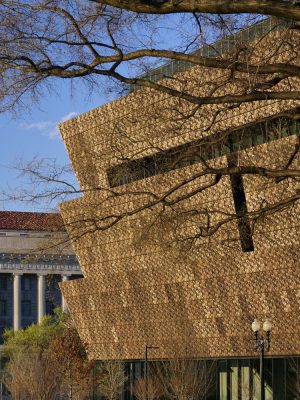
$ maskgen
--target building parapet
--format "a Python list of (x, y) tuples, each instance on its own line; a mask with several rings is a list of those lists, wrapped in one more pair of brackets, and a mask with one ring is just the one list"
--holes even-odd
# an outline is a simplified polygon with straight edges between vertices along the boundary
[(82, 271), (80, 269), (79, 265), (73, 265), (75, 266), (67, 265), (60, 265), (38, 264), (26, 264), (28, 265), (20, 264), (0, 264), (0, 272), (10, 273), (14, 273), (18, 272), (23, 273), (33, 273), (37, 272), (42, 271), (60, 274), (69, 273), (75, 274), (82, 275)]
[[(190, 54), (201, 57), (217, 57), (234, 49), (238, 43), (253, 41), (272, 31), (282, 29), (287, 26), (287, 21), (283, 19), (274, 18), (270, 17), (262, 20), (231, 35), (226, 36), (210, 44), (208, 44), (196, 50)], [(193, 63), (179, 60), (173, 60), (138, 76), (137, 78), (156, 82), (174, 75), (175, 73), (185, 71), (195, 66)], [(129, 86), (129, 93), (142, 89), (141, 86), (133, 84)]]
[(77, 258), (73, 255), (66, 255), (38, 254), (32, 253), (26, 254), (2, 252), (0, 255), (0, 263), (13, 263), (30, 264), (28, 263), (35, 264), (59, 264), (74, 265), (78, 265)]
[(21, 271), (25, 273), (30, 273), (38, 271), (47, 271), (53, 273), (55, 272), (58, 273), (72, 272), (72, 274), (82, 274), (80, 267), (74, 255), (42, 255), (24, 254), (4, 253), (0, 253), (0, 272), (14, 273), (17, 271)]

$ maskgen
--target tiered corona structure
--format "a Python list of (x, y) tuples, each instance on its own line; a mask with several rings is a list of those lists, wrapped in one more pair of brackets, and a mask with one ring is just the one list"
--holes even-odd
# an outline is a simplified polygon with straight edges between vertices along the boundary
[[(273, 324), (271, 355), (300, 355), (300, 269), (299, 260), (300, 230), (299, 201), (285, 207), (285, 202), (299, 192), (299, 183), (291, 179), (273, 180), (259, 175), (223, 176), (211, 186), (212, 176), (202, 173), (207, 167), (216, 168), (251, 165), (276, 169), (284, 167), (294, 151), (299, 135), (299, 123), (282, 115), (293, 112), (300, 104), (296, 101), (258, 101), (227, 108), (223, 105), (195, 107), (183, 101), (158, 92), (142, 89), (64, 123), (59, 127), (84, 194), (81, 198), (62, 204), (61, 212), (85, 278), (60, 284), (82, 340), (86, 343), (91, 358), (133, 360), (143, 359), (146, 344), (158, 346), (151, 356), (159, 359), (169, 357), (178, 347), (182, 355), (207, 358), (240, 357), (254, 356), (250, 324), (254, 318), (272, 318)], [(212, 81), (219, 86), (214, 95), (240, 92), (239, 82), (260, 78), (237, 72), (234, 84), (227, 79), (231, 71), (194, 67), (178, 73), (181, 81), (176, 83), (194, 94), (210, 92)], [(257, 59), (270, 56), (270, 60), (290, 59), (288, 51), (272, 57), (269, 53), (282, 33), (276, 32), (260, 42), (251, 56)], [(225, 218), (246, 210), (252, 218), (257, 211), (272, 205), (274, 212), (257, 213), (257, 219), (232, 218), (212, 234), (205, 234)], [(280, 81), (277, 90), (293, 85), (299, 91), (299, 80)], [(299, 168), (299, 155), (294, 158), (289, 168)], [(176, 200), (186, 194), (186, 199)], [(175, 191), (174, 186), (183, 182)]]

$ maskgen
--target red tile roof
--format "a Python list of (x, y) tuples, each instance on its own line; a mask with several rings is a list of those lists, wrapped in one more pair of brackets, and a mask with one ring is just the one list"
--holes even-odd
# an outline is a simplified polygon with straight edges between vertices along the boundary
[(46, 231), (65, 231), (61, 216), (57, 213), (50, 213), (28, 212), (1, 211), (0, 211), (0, 229), (5, 230), (23, 230)]

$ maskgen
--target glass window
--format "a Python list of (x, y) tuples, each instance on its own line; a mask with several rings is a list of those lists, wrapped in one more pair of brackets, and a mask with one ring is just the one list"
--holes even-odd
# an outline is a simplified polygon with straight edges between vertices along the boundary
[(264, 371), (265, 385), (265, 400), (273, 400), (274, 389), (273, 380), (273, 360), (268, 358), (269, 359), (265, 359)]
[(241, 400), (248, 400), (251, 398), (250, 383), (250, 360), (241, 360), (240, 365), (240, 386)]
[(47, 300), (46, 303), (46, 314), (48, 315), (52, 315), (54, 314), (54, 310), (56, 306), (55, 305), (53, 301), (49, 300)]
[(6, 276), (1, 276), (0, 274), (0, 289), (3, 290), (7, 290), (7, 283), (8, 277)]
[(155, 165), (154, 160), (152, 157), (148, 157), (143, 160), (142, 169), (143, 167), (143, 177), (149, 177), (155, 175)]
[[(205, 393), (202, 392), (198, 399), (205, 400), (260, 400), (260, 394), (261, 385), (260, 374), (260, 362), (259, 357), (249, 359), (237, 359), (207, 360), (203, 365), (203, 361), (198, 362), (200, 367), (205, 364)], [(266, 357), (264, 361), (265, 385), (265, 400), (300, 400), (300, 357), (284, 358), (272, 358)], [(143, 375), (143, 363), (139, 362), (134, 362), (127, 365), (127, 367), (132, 372), (128, 373), (130, 387), (133, 383), (130, 379), (136, 379)], [(203, 377), (200, 372), (199, 378)], [(149, 372), (151, 369), (149, 362)]]
[(287, 400), (297, 399), (298, 400), (300, 397), (300, 367), (299, 358), (288, 358), (286, 361), (286, 371), (287, 379), (286, 386), (287, 396)]
[(7, 301), (5, 300), (0, 300), (0, 316), (7, 316)]
[(227, 373), (227, 362), (225, 359), (224, 361), (220, 361), (219, 366), (219, 399), (222, 400), (229, 400), (228, 394), (228, 390)]
[(23, 317), (30, 317), (31, 315), (31, 301), (29, 300), (23, 300), (21, 304), (21, 312)]
[(25, 275), (22, 276), (21, 285), (21, 289), (23, 290), (30, 291), (32, 288), (32, 280), (31, 276)]
[[(262, 121), (247, 127), (241, 128), (231, 132), (223, 132), (189, 143), (164, 151), (159, 152), (152, 156), (130, 161), (110, 168), (107, 172), (110, 185), (112, 187), (123, 185), (151, 176), (198, 163), (202, 160), (208, 160), (255, 146), (297, 133), (299, 130), (299, 123), (288, 119), (278, 117), (267, 121)], [(178, 63), (171, 63), (170, 66), (178, 67)], [(220, 141), (220, 134), (226, 137)]]

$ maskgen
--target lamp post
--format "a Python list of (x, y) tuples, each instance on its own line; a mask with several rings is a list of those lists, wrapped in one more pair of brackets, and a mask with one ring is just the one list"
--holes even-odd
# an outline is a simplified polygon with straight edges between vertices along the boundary
[[(264, 356), (266, 351), (267, 353), (270, 349), (270, 335), (272, 328), (272, 322), (267, 318), (262, 325), (259, 320), (255, 319), (252, 324), (251, 327), (254, 334), (254, 351), (260, 351), (260, 384), (261, 382), (260, 391), (261, 393), (260, 400), (265, 400), (265, 393), (264, 372)], [(263, 331), (261, 335), (259, 333), (262, 327)]]
[(159, 347), (158, 346), (154, 346), (148, 345), (146, 343), (145, 350), (145, 365), (144, 372), (145, 390), (146, 400), (148, 400), (148, 350), (155, 349), (159, 349)]

